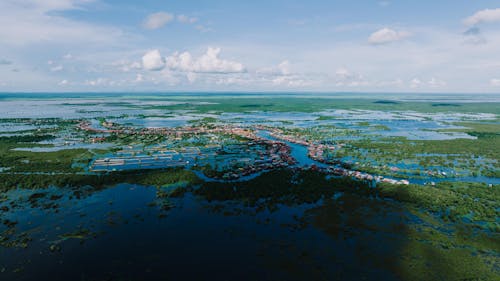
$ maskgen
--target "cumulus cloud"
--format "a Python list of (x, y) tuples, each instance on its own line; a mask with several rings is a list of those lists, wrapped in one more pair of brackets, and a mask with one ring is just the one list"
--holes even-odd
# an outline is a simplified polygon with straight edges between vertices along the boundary
[[(167, 82), (168, 84), (172, 86), (177, 85), (181, 83), (181, 80), (178, 74), (174, 73), (174, 72), (167, 68), (166, 68), (160, 72), (162, 80)], [(155, 83), (159, 83), (159, 81), (154, 81)]]
[(194, 83), (197, 79), (198, 77), (197, 73), (192, 72), (188, 72), (186, 75), (187, 80), (191, 83)]
[(437, 78), (433, 77), (432, 77), (427, 81), (423, 80), (419, 78), (414, 78), (410, 81), (409, 86), (409, 87), (413, 89), (420, 88), (441, 88), (446, 86), (447, 84), (446, 82)]
[(368, 42), (373, 45), (377, 45), (386, 44), (394, 42), (399, 41), (410, 36), (410, 33), (403, 31), (396, 31), (392, 29), (387, 28), (383, 28), (371, 34), (368, 39)]
[(142, 69), (143, 67), (141, 63), (136, 61), (135, 62), (131, 62), (127, 60), (119, 60), (112, 63), (112, 66), (117, 67), (120, 71), (125, 72), (129, 72), (129, 71)]
[(142, 64), (143, 68), (147, 70), (154, 71), (162, 70), (165, 66), (165, 60), (161, 55), (159, 50), (156, 49), (154, 50), (149, 51), (143, 55), (142, 60)]
[(446, 86), (447, 83), (445, 81), (437, 79), (437, 78), (432, 77), (427, 83), (429, 87), (434, 88), (438, 88)]
[(57, 84), (60, 86), (65, 86), (69, 84), (69, 81), (65, 79), (63, 80), (62, 80)]
[(500, 78), (496, 79), (498, 78), (494, 78), (490, 80), (490, 85), (496, 87), (500, 87)]
[(182, 23), (192, 24), (198, 21), (198, 19), (194, 17), (191, 17), (181, 14), (177, 16), (177, 22), (178, 20), (181, 24)]
[(400, 87), (404, 85), (404, 81), (402, 79), (398, 78), (397, 79), (389, 80), (377, 81), (375, 84), (375, 86), (380, 87)]
[(85, 81), (85, 85), (92, 86), (103, 86), (108, 85), (110, 81), (109, 79), (100, 77), (100, 78)]
[(175, 19), (175, 16), (172, 14), (164, 12), (159, 12), (151, 14), (145, 19), (143, 23), (143, 27), (147, 29), (151, 29), (151, 30), (160, 28), (164, 26)]
[(298, 75), (285, 75), (283, 76), (279, 76), (273, 79), (272, 81), (273, 85), (277, 86), (298, 87), (303, 87), (312, 85), (311, 81), (304, 79)]
[(336, 70), (334, 75), (335, 85), (338, 86), (357, 86), (366, 85), (367, 83), (362, 75), (358, 73), (352, 71), (344, 67), (341, 67)]
[(285, 60), (278, 65), (277, 66), (262, 68), (255, 71), (259, 74), (278, 75), (290, 75), (291, 73), (291, 66), (289, 61)]
[(133, 81), (136, 83), (140, 83), (144, 81), (144, 76), (142, 74), (138, 73), (136, 76), (135, 80)]
[(422, 81), (418, 78), (413, 78), (410, 82), (410, 88), (417, 88), (421, 86), (422, 85)]
[[(244, 66), (240, 62), (220, 58), (221, 48), (208, 48), (206, 52), (199, 56), (194, 56), (188, 51), (180, 53), (176, 52), (169, 56), (163, 57), (158, 49), (151, 50), (145, 53), (142, 58), (142, 69), (151, 71), (149, 74), (142, 73), (146, 76), (140, 76), (145, 81), (154, 83), (167, 83), (171, 85), (177, 85), (181, 83), (216, 83), (218, 80), (220, 86), (226, 81), (224, 77), (229, 77), (235, 75), (246, 75), (247, 72)], [(118, 61), (116, 66), (129, 69), (134, 65), (126, 61)], [(156, 75), (154, 72), (160, 72)], [(226, 80), (231, 82), (233, 80)]]
[(497, 9), (488, 9), (482, 10), (477, 12), (471, 16), (467, 17), (464, 21), (464, 24), (468, 26), (473, 26), (481, 23), (496, 22), (500, 22), (500, 8), (495, 8)]
[(221, 59), (219, 57), (221, 50), (220, 48), (213, 48), (209, 47), (205, 54), (195, 59), (189, 52), (175, 53), (173, 55), (166, 58), (166, 64), (170, 69), (184, 72), (201, 73), (241, 73), (246, 71), (244, 66), (239, 62)]
[(270, 83), (274, 86), (299, 87), (309, 86), (313, 84), (313, 81), (304, 75), (300, 73), (294, 73), (291, 68), (291, 64), (288, 60), (284, 60), (276, 66), (261, 68), (255, 71), (256, 77), (254, 83)]
[(230, 86), (231, 85), (248, 85), (252, 80), (247, 78), (235, 77), (222, 77), (218, 79), (215, 82), (216, 85)]

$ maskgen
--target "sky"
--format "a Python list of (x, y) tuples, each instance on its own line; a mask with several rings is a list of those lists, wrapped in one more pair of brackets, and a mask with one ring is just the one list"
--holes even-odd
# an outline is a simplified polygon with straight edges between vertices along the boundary
[(362, 0), (265, 0), (242, 1), (226, 0), (139, 1), (125, 0), (0, 0), (0, 92), (73, 92), (96, 91), (106, 92), (185, 91), (250, 91), (392, 92), (500, 93), (500, 2), (496, 0)]

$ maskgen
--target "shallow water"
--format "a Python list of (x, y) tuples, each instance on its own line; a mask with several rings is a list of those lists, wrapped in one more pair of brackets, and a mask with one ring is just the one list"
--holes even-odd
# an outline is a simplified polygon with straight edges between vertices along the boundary
[[(199, 172), (194, 171), (204, 182), (191, 187), (182, 181), (167, 187), (132, 185), (124, 183), (100, 188), (85, 187), (73, 188), (49, 187), (35, 190), (13, 189), (0, 196), (0, 242), (17, 242), (0, 250), (0, 280), (269, 280), (400, 280), (396, 268), (406, 257), (404, 252), (408, 239), (408, 227), (420, 227), (426, 223), (413, 215), (399, 203), (337, 190), (343, 190), (333, 184), (300, 186), (308, 177), (278, 177), (261, 180), (277, 171), (262, 171), (231, 182), (211, 179)], [(220, 121), (245, 126), (263, 124), (291, 128), (311, 128), (316, 126), (333, 125), (344, 130), (353, 130), (357, 134), (332, 135), (331, 140), (401, 136), (417, 140), (464, 138), (474, 138), (464, 133), (443, 133), (434, 130), (457, 128), (445, 122), (494, 119), (497, 115), (482, 113), (421, 113), (409, 111), (358, 110), (354, 109), (330, 110), (315, 113), (254, 111), (245, 113), (197, 114), (189, 110), (158, 109), (154, 107), (185, 104), (202, 105), (217, 97), (263, 97), (255, 94), (166, 94), (150, 95), (128, 94), (82, 94), (0, 94), (0, 118), (82, 118), (90, 122), (93, 128), (105, 130), (99, 117), (109, 117), (107, 121), (147, 128), (185, 126), (205, 117), (217, 117)], [(109, 148), (110, 144), (90, 144), (69, 134), (51, 141), (39, 142), (57, 145), (53, 147), (25, 147), (17, 149), (38, 152), (57, 151), (68, 147), (61, 145), (71, 140), (71, 148)], [(307, 147), (287, 142), (299, 167), (311, 166), (330, 167), (308, 157)], [(165, 168), (165, 163), (156, 160), (154, 153), (141, 161), (133, 160), (115, 168), (120, 170)], [(253, 150), (216, 158), (212, 149), (209, 159), (201, 159), (214, 167), (216, 159), (222, 167), (235, 159), (252, 161), (256, 158)], [(467, 101), (451, 94), (415, 97), (419, 101), (471, 102), (500, 100), (481, 95)], [(500, 184), (500, 179), (483, 177), (445, 178), (410, 179), (411, 184), (444, 181), (464, 181)], [(106, 153), (95, 158), (110, 157), (147, 156), (146, 146), (135, 143), (123, 151)], [(276, 93), (275, 97), (350, 99), (362, 94), (294, 94)], [(6, 133), (43, 127), (21, 122), (0, 124), (0, 131)], [(362, 98), (381, 98), (401, 101), (415, 98), (406, 95), (374, 95)], [(174, 197), (163, 197), (175, 187), (187, 191)], [(450, 223), (443, 223), (438, 226), (449, 234)], [(266, 131), (260, 131), (259, 136), (273, 140)], [(413, 164), (399, 164), (400, 168), (414, 168)], [(104, 165), (98, 168), (111, 172), (114, 168)], [(191, 169), (195, 158), (184, 158), (191, 163), (186, 168)], [(376, 125), (388, 126), (388, 131), (377, 129)], [(330, 120), (318, 120), (321, 116), (334, 117)], [(39, 172), (49, 178), (51, 172)]]
[[(69, 199), (73, 191), (52, 189), (38, 191), (64, 196), (57, 200), (40, 199), (37, 206), (30, 206), (25, 199), (29, 192), (21, 190), (11, 191), (10, 197), (29, 206), (19, 207), (5, 214), (5, 218), (16, 218), (18, 231), (30, 231), (31, 241), (26, 249), (3, 249), (0, 253), (1, 266), (7, 271), (1, 274), (3, 280), (40, 280), (50, 278), (54, 280), (105, 280), (112, 278), (157, 280), (161, 278), (184, 280), (203, 279), (209, 275), (210, 279), (271, 280), (281, 279), (300, 280), (313, 276), (330, 279), (341, 275), (343, 280), (379, 280), (396, 280), (392, 273), (364, 262), (364, 256), (385, 252), (399, 245), (393, 242), (380, 249), (377, 243), (366, 243), (381, 239), (389, 241), (390, 237), (359, 228), (350, 235), (325, 232), (322, 224), (303, 224), (296, 218), (305, 216), (313, 219), (321, 214), (327, 206), (321, 203), (280, 206), (273, 212), (246, 207), (235, 201), (210, 202), (189, 193), (178, 199), (163, 199), (171, 202), (164, 202), (156, 197), (156, 188), (121, 184), (112, 188), (88, 193), (86, 197)], [(65, 239), (60, 236), (81, 229), (88, 229), (91, 233), (83, 239), (73, 238)], [(398, 221), (400, 213), (386, 214), (383, 219), (385, 224)], [(173, 208), (164, 212), (160, 206), (147, 206), (152, 202), (173, 204)], [(48, 202), (55, 202), (59, 207), (46, 209), (40, 206)], [(361, 251), (356, 250), (360, 243), (369, 248)], [(351, 200), (339, 194), (335, 200)], [(50, 245), (59, 245), (56, 251), (50, 251)], [(12, 273), (17, 268), (20, 272)]]

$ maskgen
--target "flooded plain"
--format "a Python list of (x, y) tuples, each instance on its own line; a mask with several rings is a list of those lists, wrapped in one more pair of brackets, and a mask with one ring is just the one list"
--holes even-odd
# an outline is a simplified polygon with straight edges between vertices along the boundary
[(443, 104), (459, 102), (446, 95), (414, 101), (395, 95), (390, 102), (371, 97), (362, 102), (318, 94), (319, 102), (310, 102), (294, 95), (278, 94), (275, 100), (243, 93), (225, 101), (226, 95), (149, 95), (144, 97), (129, 95), (45, 95), (19, 96), (0, 94), (0, 188), (0, 280), (207, 280), (495, 280), (500, 273), (498, 175), (498, 109), (477, 99), (472, 103), (464, 101), (452, 107)]

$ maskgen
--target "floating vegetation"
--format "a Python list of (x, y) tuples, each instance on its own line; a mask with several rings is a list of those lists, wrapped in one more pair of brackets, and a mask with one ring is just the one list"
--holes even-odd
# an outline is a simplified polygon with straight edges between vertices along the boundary
[[(160, 95), (152, 97), (129, 97), (122, 103), (106, 96), (54, 99), (40, 111), (28, 112), (30, 118), (16, 115), (15, 102), (2, 101), (6, 118), (0, 120), (0, 280), (35, 280), (47, 271), (67, 280), (167, 279), (176, 276), (199, 280), (199, 271), (210, 277), (215, 272), (245, 272), (244, 278), (259, 280), (319, 279), (370, 280), (497, 280), (500, 273), (500, 210), (499, 153), (500, 141), (499, 108), (497, 103), (460, 103), (453, 100), (405, 101), (404, 97), (355, 99), (349, 97), (307, 99), (278, 95), (274, 98), (244, 95), (231, 99), (215, 95)], [(185, 267), (185, 259), (196, 263), (197, 271)], [(243, 279), (240, 275), (228, 275), (216, 279)], [(27, 99), (22, 106), (39, 106), (37, 102)]]

